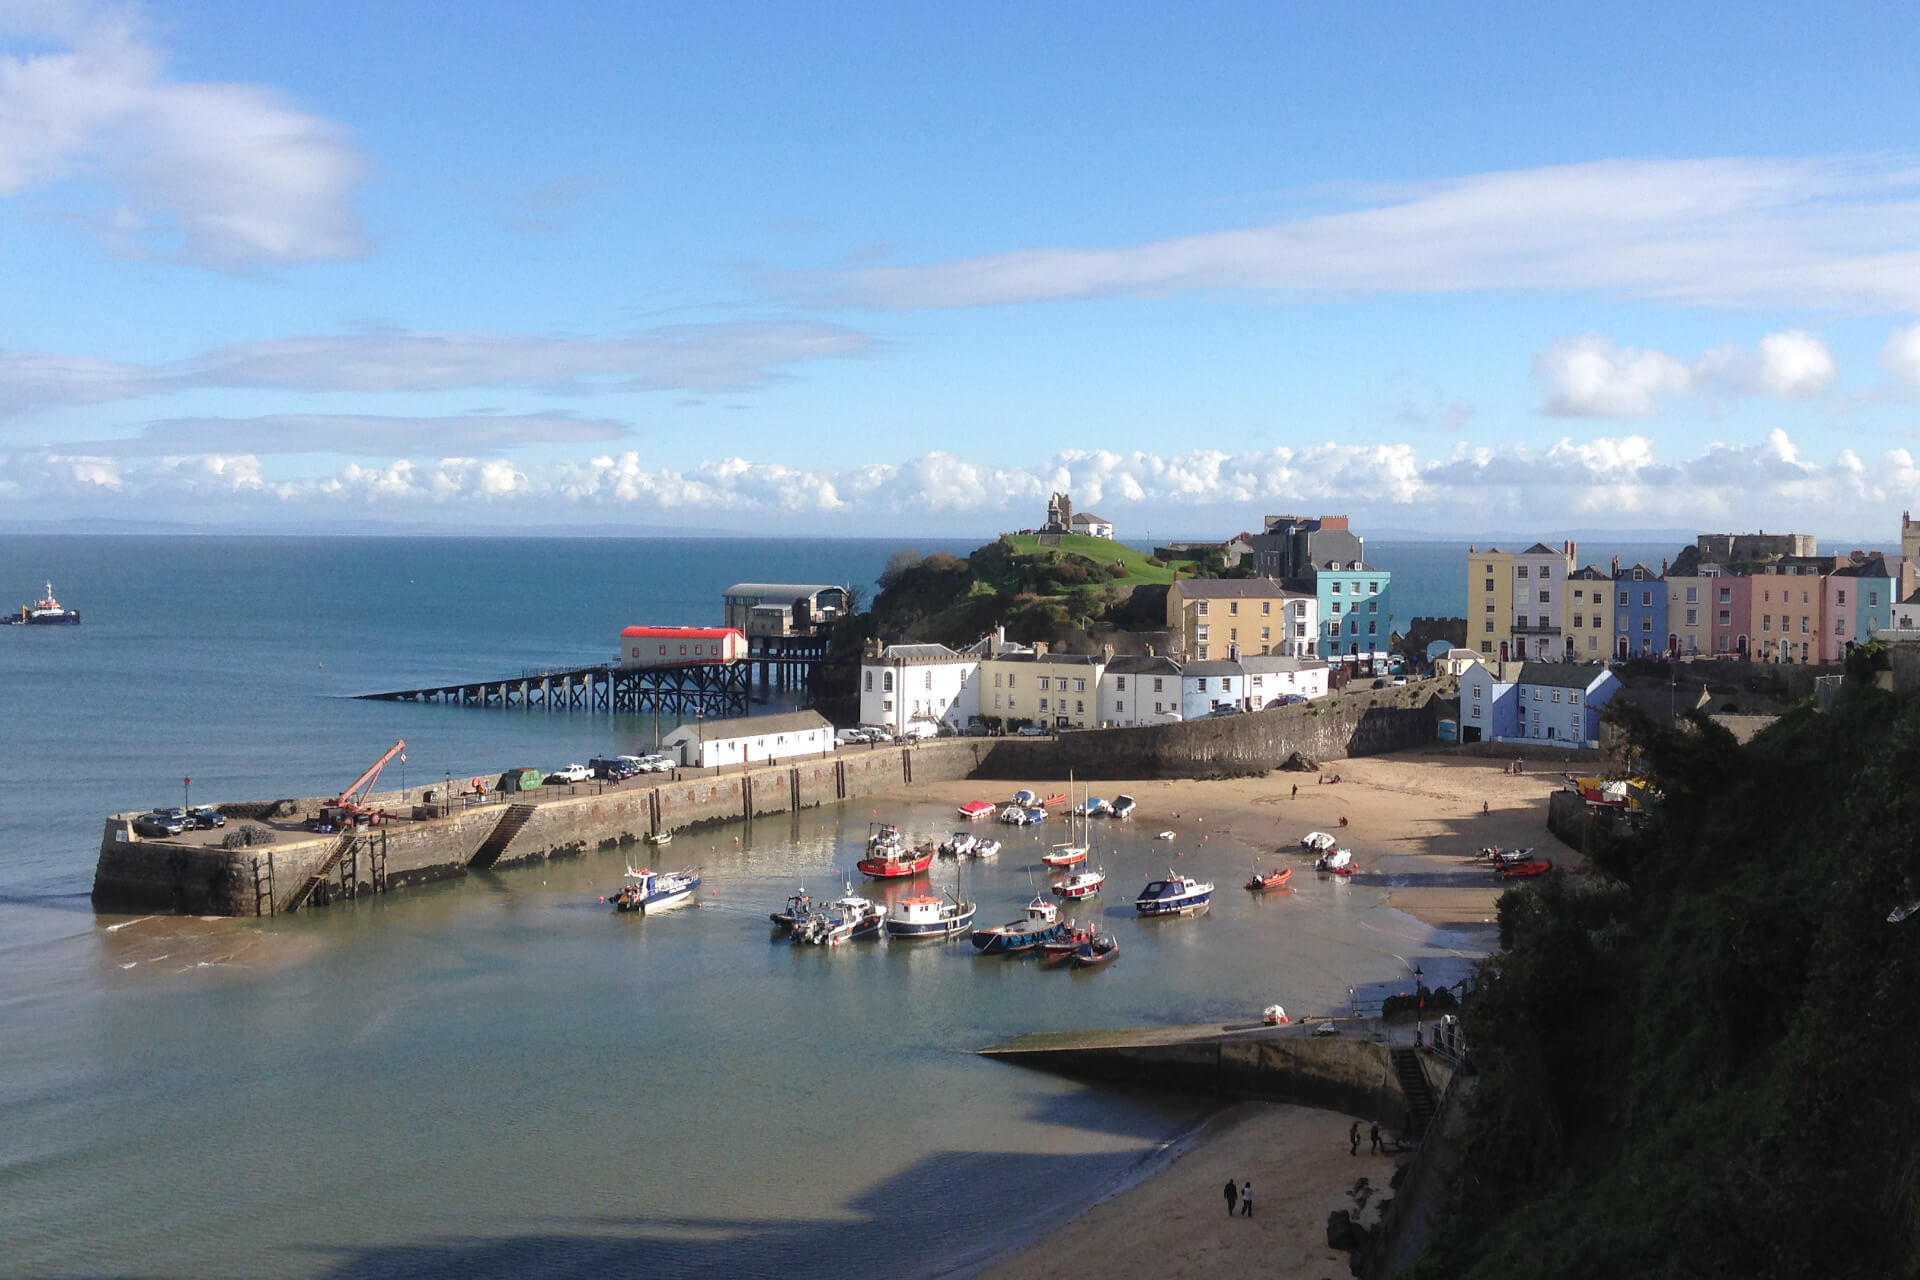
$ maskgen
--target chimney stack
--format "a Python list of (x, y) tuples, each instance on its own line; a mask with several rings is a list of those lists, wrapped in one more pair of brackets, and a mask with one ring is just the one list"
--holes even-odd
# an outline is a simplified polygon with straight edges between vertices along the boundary
[(1617, 554), (1612, 557), (1612, 576), (1616, 578), (1619, 576), (1620, 566), (1620, 560)]
[(1045, 641), (1035, 641), (1033, 647), (1033, 652), (1036, 657), (1044, 657), (1048, 654), (1049, 648), (1049, 642)]
[(1114, 646), (1110, 643), (1102, 644), (1101, 652), (1103, 664), (1109, 664), (1113, 661), (1115, 654)]

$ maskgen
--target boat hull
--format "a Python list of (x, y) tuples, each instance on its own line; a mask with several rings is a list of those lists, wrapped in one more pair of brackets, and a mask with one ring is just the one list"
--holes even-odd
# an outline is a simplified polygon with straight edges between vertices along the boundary
[(925, 872), (933, 862), (933, 854), (930, 852), (900, 859), (890, 858), (864, 858), (856, 864), (857, 869), (868, 878), (879, 880), (903, 879)]
[(1000, 926), (972, 931), (971, 942), (983, 954), (1007, 954), (1030, 950), (1048, 941), (1065, 937), (1070, 929), (1067, 922), (1062, 921), (1047, 925), (1033, 925), (1025, 920)]
[(933, 919), (909, 919), (888, 917), (883, 927), (888, 938), (906, 941), (937, 940), (949, 938), (969, 931), (976, 912), (972, 904), (968, 904), (952, 915)]

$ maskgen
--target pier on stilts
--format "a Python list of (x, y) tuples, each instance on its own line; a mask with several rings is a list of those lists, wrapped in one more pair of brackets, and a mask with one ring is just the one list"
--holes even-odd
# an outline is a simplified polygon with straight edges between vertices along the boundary
[[(557, 670), (528, 671), (513, 677), (355, 695), (367, 699), (532, 710), (598, 712), (659, 712), (716, 719), (747, 714), (753, 662), (739, 661), (630, 669), (608, 664)], [(792, 660), (775, 658), (767, 661), (774, 666)]]
[(810, 687), (817, 667), (824, 661), (831, 633), (829, 628), (811, 634), (789, 635), (757, 635), (748, 637), (749, 653), (747, 661), (754, 669), (755, 681), (762, 691)]

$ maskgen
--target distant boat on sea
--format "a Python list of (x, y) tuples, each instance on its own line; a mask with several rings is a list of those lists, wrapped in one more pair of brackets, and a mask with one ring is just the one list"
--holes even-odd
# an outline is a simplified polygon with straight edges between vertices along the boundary
[(3, 619), (7, 623), (17, 625), (78, 625), (82, 619), (78, 611), (67, 609), (55, 598), (50, 581), (45, 584), (45, 595), (20, 609), (18, 616), (8, 615)]

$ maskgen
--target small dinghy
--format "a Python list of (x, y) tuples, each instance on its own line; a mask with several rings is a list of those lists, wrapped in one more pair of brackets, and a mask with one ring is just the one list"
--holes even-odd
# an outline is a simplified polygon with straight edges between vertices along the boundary
[(1532, 858), (1526, 860), (1504, 865), (1499, 868), (1498, 874), (1501, 879), (1529, 878), (1542, 875), (1551, 870), (1554, 864), (1550, 859), (1540, 858)]
[(1136, 807), (1136, 801), (1131, 795), (1121, 794), (1116, 796), (1110, 807), (1111, 816), (1122, 819), (1131, 815)]
[(1158, 833), (1155, 838), (1158, 840), (1169, 841), (1176, 839), (1176, 833), (1171, 830), (1165, 830)]
[(1107, 963), (1117, 956), (1120, 943), (1110, 934), (1101, 933), (1092, 936), (1074, 951), (1071, 964), (1076, 969), (1089, 968)]
[(785, 909), (770, 913), (770, 921), (779, 928), (790, 930), (813, 913), (813, 905), (810, 897), (802, 887), (797, 893), (789, 896)]
[(1309, 833), (1301, 839), (1300, 844), (1302, 848), (1312, 852), (1324, 853), (1333, 849), (1338, 842), (1333, 835), (1324, 832), (1314, 831)]
[(994, 857), (1002, 850), (1002, 844), (999, 840), (980, 840), (967, 852), (966, 857), (981, 859)]
[(1257, 892), (1284, 888), (1292, 875), (1292, 868), (1283, 868), (1267, 874), (1263, 874), (1255, 871), (1245, 887), (1250, 890)]
[(1036, 793), (1028, 789), (1021, 789), (1013, 793), (1012, 800), (1013, 804), (1023, 809), (1031, 807), (1036, 804), (1038, 798)]

